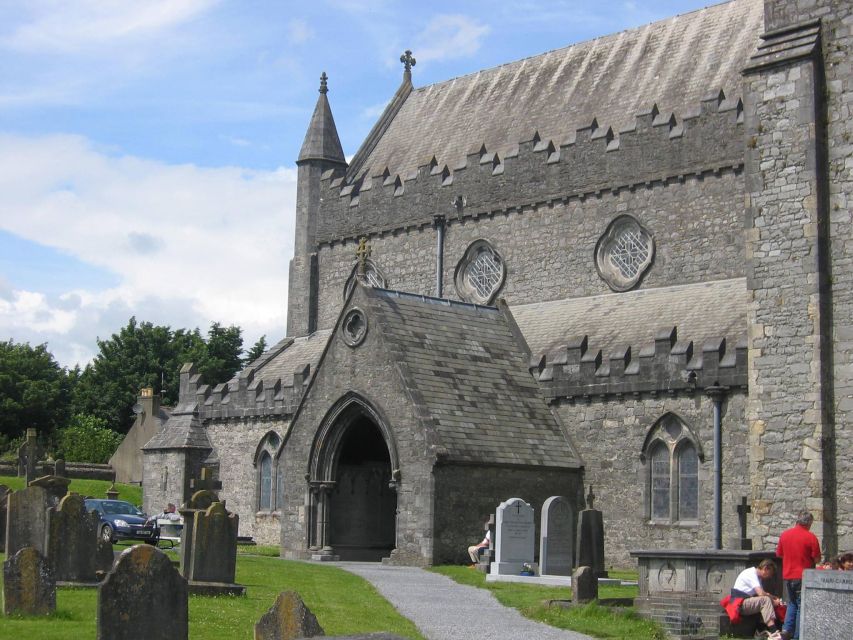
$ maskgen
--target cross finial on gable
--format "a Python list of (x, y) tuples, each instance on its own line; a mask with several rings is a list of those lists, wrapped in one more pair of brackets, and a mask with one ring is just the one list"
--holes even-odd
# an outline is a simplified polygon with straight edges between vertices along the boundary
[(407, 50), (401, 55), (400, 60), (404, 65), (404, 73), (410, 76), (411, 74), (411, 68), (416, 65), (416, 59), (412, 55), (412, 50)]
[(326, 94), (328, 91), (327, 83), (328, 77), (325, 71), (322, 71), (320, 78), (320, 85), (319, 92), (322, 94)]
[(355, 253), (359, 263), (359, 270), (362, 275), (364, 275), (366, 268), (366, 263), (372, 252), (371, 248), (367, 243), (367, 237), (360, 237), (357, 249)]

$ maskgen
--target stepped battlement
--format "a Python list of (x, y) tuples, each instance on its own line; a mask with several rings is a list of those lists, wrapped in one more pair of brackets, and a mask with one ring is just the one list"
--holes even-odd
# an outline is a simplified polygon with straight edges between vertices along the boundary
[[(642, 188), (728, 170), (740, 171), (744, 163), (743, 106), (740, 99), (727, 99), (721, 90), (706, 97), (693, 112), (679, 115), (660, 111), (656, 105), (636, 116), (633, 126), (617, 131), (595, 119), (563, 140), (546, 139), (534, 130), (505, 155), (489, 151), (484, 143), (475, 141), (465, 158), (426, 158), (416, 171), (403, 175), (386, 166), (378, 175), (363, 174), (348, 182), (343, 169), (331, 169), (322, 175), (322, 197), (317, 224), (317, 242), (330, 244), (366, 234), (386, 232), (432, 224), (434, 215), (445, 214), (449, 221), (561, 200), (597, 196), (606, 191)], [(505, 198), (510, 191), (516, 195), (508, 208)]]
[(747, 388), (747, 343), (745, 335), (732, 347), (724, 337), (706, 339), (699, 346), (690, 340), (678, 340), (677, 326), (657, 331), (653, 342), (634, 347), (621, 345), (605, 354), (601, 349), (590, 348), (587, 336), (579, 337), (546, 354), (536, 355), (531, 358), (530, 369), (550, 401), (588, 399), (595, 396), (616, 396), (628, 394), (652, 394), (700, 391), (715, 387)]

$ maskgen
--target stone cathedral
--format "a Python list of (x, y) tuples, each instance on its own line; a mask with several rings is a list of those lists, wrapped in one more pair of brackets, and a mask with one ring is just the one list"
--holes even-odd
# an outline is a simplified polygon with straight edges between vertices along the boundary
[(299, 157), (294, 259), (290, 262), (287, 337), (226, 384), (208, 386), (188, 363), (181, 372), (180, 401), (158, 433), (143, 447), (145, 508), (185, 499), (203, 467), (212, 469), (228, 507), (240, 515), (240, 533), (280, 547), (284, 557), (361, 559), (423, 565), (463, 560), (466, 546), (481, 537), (483, 520), (502, 500), (520, 496), (538, 511), (550, 495), (566, 496), (581, 510), (590, 484), (604, 518), (607, 565), (628, 566), (632, 549), (724, 547), (741, 532), (737, 507), (745, 497), (750, 510), (745, 526), (755, 549), (770, 548), (802, 507), (811, 509), (825, 551), (853, 548), (853, 96), (853, 5), (847, 0), (736, 0), (425, 87), (417, 85), (416, 60), (408, 50), (402, 57), (403, 78), (387, 107), (349, 163), (338, 139), (325, 73)]

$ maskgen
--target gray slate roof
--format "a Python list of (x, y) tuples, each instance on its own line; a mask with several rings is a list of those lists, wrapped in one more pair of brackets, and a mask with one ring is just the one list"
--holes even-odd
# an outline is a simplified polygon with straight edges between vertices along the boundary
[(194, 413), (175, 410), (157, 433), (141, 448), (145, 450), (168, 449), (184, 449), (188, 448), (208, 450), (212, 448), (205, 429), (200, 419)]
[(249, 366), (255, 369), (255, 378), (263, 379), (266, 383), (281, 379), (286, 380), (296, 372), (308, 364), (313, 374), (330, 335), (331, 329), (317, 331), (307, 336), (294, 338), (286, 337), (272, 347)]
[(434, 154), (438, 163), (452, 169), (484, 143), (488, 152), (497, 152), (501, 159), (520, 142), (530, 140), (537, 129), (541, 137), (559, 144), (572, 139), (577, 128), (588, 127), (595, 117), (600, 127), (610, 127), (617, 132), (635, 123), (635, 116), (656, 103), (661, 113), (674, 112), (679, 122), (684, 115), (697, 110), (702, 98), (723, 89), (729, 98), (740, 95), (740, 73), (756, 46), (763, 29), (763, 0), (735, 0), (626, 31), (413, 90), (362, 166), (370, 176), (378, 175), (386, 166), (392, 174), (405, 174), (428, 163)]
[(528, 355), (522, 339), (514, 333), (511, 319), (498, 309), (378, 289), (364, 288), (369, 302), (368, 321), (381, 332), (391, 354), (396, 360), (423, 422), (433, 430), (433, 437), (446, 461), (569, 467), (578, 465), (579, 461), (544, 399), (537, 383), (528, 371)]
[(747, 292), (745, 278), (632, 291), (580, 298), (513, 306), (511, 311), (533, 354), (547, 353), (575, 338), (588, 336), (589, 349), (601, 349), (608, 354), (614, 347), (629, 346), (636, 347), (654, 342), (655, 333), (660, 329), (677, 326), (679, 340), (692, 340), (699, 346), (710, 337), (726, 337), (733, 346), (746, 332), (746, 314)]

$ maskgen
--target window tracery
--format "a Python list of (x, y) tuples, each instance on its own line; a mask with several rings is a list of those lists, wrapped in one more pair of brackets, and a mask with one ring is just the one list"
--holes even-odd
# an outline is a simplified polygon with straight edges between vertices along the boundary
[(650, 266), (654, 257), (654, 238), (633, 216), (623, 215), (613, 220), (597, 243), (595, 254), (596, 269), (611, 289), (617, 291), (627, 291), (636, 285)]
[(658, 523), (689, 523), (697, 521), (699, 517), (699, 463), (703, 458), (701, 447), (690, 429), (674, 414), (665, 414), (647, 434), (641, 458), (647, 465), (646, 515), (650, 521)]
[(469, 246), (456, 268), (455, 281), (457, 292), (463, 300), (480, 304), (490, 304), (503, 285), (506, 274), (506, 268), (502, 258), (492, 246), (485, 240), (478, 240)]

